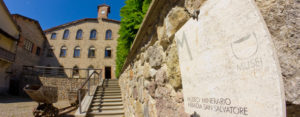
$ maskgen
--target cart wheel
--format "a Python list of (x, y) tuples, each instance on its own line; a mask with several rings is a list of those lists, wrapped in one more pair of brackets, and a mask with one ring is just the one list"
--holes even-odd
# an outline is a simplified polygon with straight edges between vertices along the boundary
[(41, 110), (37, 110), (37, 108), (34, 108), (33, 113), (34, 117), (41, 117), (42, 115), (42, 114)]
[(57, 117), (59, 113), (59, 111), (56, 107), (52, 106), (48, 108), (47, 109), (45, 113), (46, 117)]
[(59, 109), (55, 107), (53, 108), (55, 108), (54, 112), (54, 116), (58, 116), (59, 112)]

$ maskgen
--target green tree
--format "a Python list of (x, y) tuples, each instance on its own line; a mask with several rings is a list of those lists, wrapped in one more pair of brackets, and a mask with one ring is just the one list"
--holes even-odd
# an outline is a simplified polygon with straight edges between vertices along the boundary
[(120, 73), (125, 61), (128, 54), (130, 50), (130, 48), (139, 29), (145, 15), (151, 2), (151, 0), (127, 0), (125, 1), (125, 5), (123, 8), (122, 7), (120, 12), (121, 20), (120, 29), (118, 33), (119, 33), (120, 37), (118, 38), (117, 53), (116, 62), (117, 66), (116, 71), (116, 76), (119, 77)]

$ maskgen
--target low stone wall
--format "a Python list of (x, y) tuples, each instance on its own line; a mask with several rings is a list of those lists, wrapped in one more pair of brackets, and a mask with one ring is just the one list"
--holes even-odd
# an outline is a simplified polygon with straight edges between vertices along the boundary
[[(40, 79), (41, 83), (45, 86), (50, 86), (57, 87), (58, 89), (58, 99), (60, 100), (64, 100), (68, 99), (68, 95), (69, 91), (77, 91), (77, 90), (86, 80), (86, 78), (61, 78), (43, 77), (38, 78)], [(99, 79), (95, 79), (95, 82), (93, 78), (90, 81), (90, 85), (98, 84), (99, 83)], [(87, 89), (88, 84), (86, 84), (85, 87), (82, 88)]]
[(68, 92), (72, 90), (76, 90), (79, 87), (84, 83), (86, 79), (84, 78), (58, 78), (44, 77), (40, 77), (40, 79), (41, 83), (45, 86), (50, 86), (57, 87), (58, 89), (58, 98), (59, 100), (63, 100), (68, 99)]
[[(174, 35), (180, 28), (190, 17), (190, 13), (193, 13), (193, 10), (199, 9), (206, 0), (166, 0), (162, 1), (156, 0), (152, 0), (152, 3), (134, 42), (122, 72), (119, 78), (120, 85), (122, 90), (122, 97), (124, 102), (124, 106), (125, 115), (129, 117), (157, 117), (186, 117), (190, 116), (184, 112), (182, 86), (176, 43), (174, 37)], [(299, 55), (300, 51), (299, 30), (297, 27), (300, 27), (296, 22), (300, 10), (299, 3), (294, 0), (287, 1), (281, 0), (270, 0), (266, 1), (262, 0), (256, 0), (257, 5), (260, 10), (269, 29), (276, 48), (285, 84), (286, 99), (289, 104), (287, 107), (288, 117), (293, 117), (298, 116), (300, 94), (299, 91), (300, 85), (299, 78), (300, 60)]]
[(184, 112), (183, 98), (181, 81), (179, 65), (176, 45), (173, 34), (189, 19), (189, 14), (181, 7), (176, 5), (183, 5), (184, 1), (177, 0), (177, 2), (173, 2), (169, 1), (161, 2), (154, 1), (153, 6), (156, 6), (148, 12), (148, 18), (153, 21), (143, 22), (148, 27), (145, 28), (143, 36), (145, 40), (142, 45), (138, 47), (131, 64), (128, 65), (121, 75), (119, 80), (122, 91), (122, 95), (124, 102), (125, 115), (129, 117), (157, 117), (155, 116), (164, 117), (188, 117), (189, 115)]
[[(23, 76), (23, 79), (21, 83), (20, 82), (20, 86), (22, 89), (19, 89), (22, 91), (22, 95), (26, 95), (24, 91), (23, 93), (23, 86), (24, 87), (28, 84), (36, 84), (46, 86), (57, 87), (58, 89), (58, 93), (57, 91), (58, 96), (58, 100), (67, 100), (68, 98), (68, 92), (71, 91), (75, 91), (84, 83), (86, 79), (84, 78), (65, 78), (49, 77), (45, 77), (27, 76)], [(100, 79), (96, 79), (95, 81), (95, 84), (98, 84), (99, 80)], [(91, 86), (94, 82), (94, 81), (95, 80), (91, 79)], [(86, 86), (85, 85), (84, 89), (87, 89), (87, 83)]]

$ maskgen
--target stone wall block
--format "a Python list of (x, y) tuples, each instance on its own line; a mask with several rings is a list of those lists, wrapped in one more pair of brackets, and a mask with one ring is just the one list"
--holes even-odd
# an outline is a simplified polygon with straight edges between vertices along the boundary
[[(299, 21), (300, 7), (300, 2), (297, 0), (256, 0), (257, 5), (260, 10), (262, 15), (271, 34), (277, 53), (279, 60), (284, 81), (286, 100), (294, 104), (300, 104), (300, 95), (299, 88), (300, 84), (299, 80), (300, 74), (299, 75), (300, 63), (299, 55), (300, 51), (300, 39), (299, 41), (300, 33), (300, 28), (299, 30), (300, 25)], [(290, 108), (287, 108), (288, 113)]]
[(285, 86), (284, 84), (285, 88), (286, 100), (293, 103), (294, 104), (300, 104), (300, 85), (299, 85), (300, 83), (300, 72), (298, 72), (299, 75), (295, 76), (297, 77), (286, 79), (285, 82)]
[(145, 107), (141, 104), (143, 103), (140, 103), (138, 100), (136, 103), (135, 116), (138, 117), (144, 117), (144, 108), (142, 107)]
[(177, 101), (175, 102), (182, 103), (183, 103), (183, 95), (182, 91), (178, 91), (180, 92), (177, 92), (175, 100)]
[(156, 87), (157, 89), (157, 84), (153, 81), (151, 81), (147, 88), (149, 92), (150, 96), (155, 97)]
[(151, 68), (149, 64), (150, 63), (144, 63), (143, 70), (143, 77), (147, 80), (148, 80), (152, 77), (150, 75), (150, 70)]
[(155, 79), (155, 83), (156, 81), (157, 85), (162, 86), (164, 86), (167, 79), (167, 72), (166, 74), (167, 70), (167, 67), (165, 66), (161, 68), (161, 70), (160, 68), (156, 74)]
[(138, 99), (142, 104), (144, 101), (144, 79), (140, 78), (138, 82), (139, 83), (138, 86)]
[(147, 56), (149, 60), (149, 63), (151, 67), (157, 67), (161, 65), (163, 58), (163, 52), (162, 47), (158, 46), (150, 46), (147, 50)]
[(138, 87), (134, 87), (133, 90), (132, 94), (133, 92), (133, 97), (136, 101), (137, 100), (139, 96), (139, 92), (138, 89), (139, 91)]
[(156, 69), (151, 68), (150, 71), (150, 77), (152, 78), (156, 75), (157, 71)]
[(181, 26), (183, 26), (185, 22), (189, 19), (189, 15), (188, 14), (184, 9), (185, 8), (179, 7), (174, 7), (168, 14), (165, 20), (166, 32), (166, 33), (168, 37), (169, 38), (173, 36)]
[(167, 53), (166, 61), (167, 65), (167, 75), (169, 82), (176, 90), (182, 87), (181, 78), (181, 74), (179, 66), (179, 59), (177, 53), (177, 48), (175, 42), (175, 40), (173, 40), (173, 42), (170, 46), (170, 48), (168, 48)]
[(150, 117), (149, 112), (149, 107), (148, 102), (146, 102), (143, 104), (144, 110), (143, 114), (144, 116), (145, 117)]

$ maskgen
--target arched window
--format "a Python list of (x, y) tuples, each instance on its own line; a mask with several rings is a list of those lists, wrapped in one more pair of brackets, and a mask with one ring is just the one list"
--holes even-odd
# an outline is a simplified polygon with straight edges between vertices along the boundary
[(92, 46), (91, 46), (88, 51), (88, 57), (90, 58), (94, 58), (95, 56), (95, 48)]
[(79, 78), (79, 70), (78, 66), (74, 66), (73, 69), (73, 77), (75, 78)]
[(80, 56), (80, 47), (78, 46), (74, 48), (74, 58), (79, 58)]
[(54, 47), (52, 46), (51, 45), (48, 49), (47, 53), (47, 57), (53, 57), (54, 55)]
[(107, 40), (111, 40), (112, 38), (112, 31), (111, 30), (107, 30), (106, 33), (105, 39)]
[(62, 46), (60, 52), (60, 57), (65, 57), (66, 55), (67, 47), (66, 46)]
[(51, 35), (51, 39), (56, 39), (56, 33), (52, 33)]
[(105, 50), (105, 56), (106, 58), (110, 58), (111, 56), (111, 48), (110, 47), (106, 47)]
[(67, 28), (64, 32), (63, 37), (63, 39), (67, 39), (69, 36), (69, 30)]
[(76, 34), (76, 38), (77, 40), (82, 39), (82, 31), (83, 30), (79, 29)]
[(90, 35), (90, 39), (96, 39), (96, 36), (97, 32), (94, 28), (92, 31), (91, 29)]

